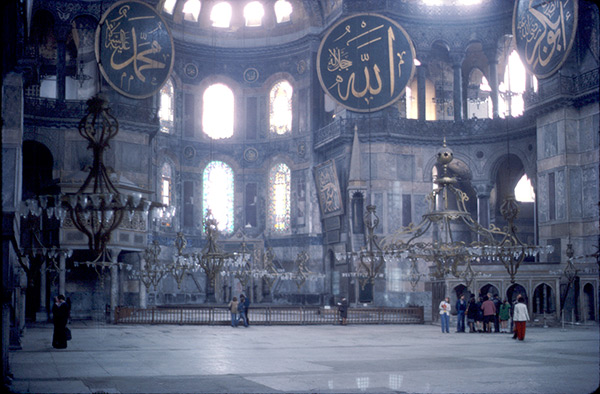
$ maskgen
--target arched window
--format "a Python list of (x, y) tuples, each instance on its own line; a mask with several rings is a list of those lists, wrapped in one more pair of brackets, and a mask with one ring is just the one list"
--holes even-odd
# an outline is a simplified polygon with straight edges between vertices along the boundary
[(274, 9), (276, 16), (277, 23), (282, 23), (291, 21), (291, 14), (293, 10), (292, 6), (290, 2), (286, 0), (278, 0), (274, 5)]
[(165, 0), (164, 4), (163, 5), (163, 10), (169, 14), (173, 15), (174, 8), (176, 4), (177, 0)]
[(514, 189), (515, 199), (520, 202), (535, 202), (535, 193), (533, 187), (529, 178), (524, 174), (519, 181)]
[[(170, 164), (164, 163), (161, 169), (160, 178), (160, 199), (161, 203), (168, 206), (172, 206), (174, 201), (173, 191), (172, 172), (172, 168)], [(160, 217), (162, 225), (170, 227), (172, 218), (170, 215), (161, 215)]]
[(285, 80), (283, 80), (276, 83), (270, 91), (270, 131), (281, 135), (291, 131), (292, 123), (292, 99), (293, 89), (290, 83)]
[(262, 19), (264, 15), (264, 9), (262, 4), (258, 1), (253, 1), (244, 6), (244, 11), (245, 25), (251, 27), (258, 26), (262, 26)]
[(289, 167), (283, 163), (279, 163), (271, 168), (269, 175), (269, 194), (270, 198), (269, 209), (270, 225), (271, 229), (277, 232), (287, 232), (290, 227), (290, 195), (291, 173)]
[(499, 92), (502, 99), (499, 104), (499, 113), (503, 116), (518, 116), (523, 114), (524, 108), (523, 93), (525, 92), (526, 80), (526, 71), (516, 51), (513, 51), (508, 58), (507, 64), (505, 70), (504, 77), (504, 81), (499, 84)]
[(184, 15), (184, 20), (192, 21), (193, 22), (197, 22), (198, 18), (201, 8), (201, 4), (200, 0), (187, 0), (184, 5), (182, 11)]
[(211, 11), (210, 17), (213, 27), (229, 28), (232, 14), (232, 9), (230, 4), (226, 2), (222, 2), (214, 5)]
[(174, 90), (172, 82), (169, 78), (161, 89), (160, 92), (160, 105), (159, 112), (160, 124), (160, 128), (161, 132), (167, 133), (171, 132), (173, 128), (174, 114)]
[(161, 195), (161, 203), (169, 206), (172, 202), (172, 171), (171, 167), (168, 163), (164, 163), (161, 169), (161, 181), (160, 185)]
[(232, 232), (234, 228), (234, 216), (233, 212), (234, 206), (234, 176), (232, 168), (224, 162), (218, 161), (213, 161), (208, 164), (203, 173), (203, 217), (207, 216), (207, 210), (210, 210), (214, 218), (218, 223), (218, 230), (228, 233)]
[(214, 139), (222, 139), (231, 137), (233, 135), (234, 117), (234, 98), (232, 90), (224, 84), (219, 83), (209, 86), (205, 91), (203, 97), (203, 109), (202, 124), (204, 132), (210, 137)]

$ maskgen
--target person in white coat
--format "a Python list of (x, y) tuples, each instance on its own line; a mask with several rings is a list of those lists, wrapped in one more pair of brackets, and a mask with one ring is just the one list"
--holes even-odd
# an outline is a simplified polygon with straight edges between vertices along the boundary
[(450, 317), (451, 305), (449, 301), (449, 297), (446, 297), (445, 299), (440, 302), (439, 306), (441, 325), (441, 329), (443, 333), (449, 333), (449, 321)]
[(523, 298), (519, 297), (517, 300), (517, 303), (514, 308), (513, 320), (514, 322), (514, 332), (513, 339), (518, 339), (522, 341), (524, 340), (526, 329), (526, 322), (529, 321), (529, 317), (527, 307)]

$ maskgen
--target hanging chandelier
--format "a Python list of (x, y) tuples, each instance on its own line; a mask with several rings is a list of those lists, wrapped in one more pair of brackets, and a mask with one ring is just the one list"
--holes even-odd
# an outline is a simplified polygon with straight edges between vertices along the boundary
[[(443, 279), (451, 274), (455, 277), (461, 277), (470, 284), (474, 277), (482, 275), (472, 271), (471, 262), (498, 264), (504, 265), (510, 278), (511, 284), (515, 282), (515, 277), (521, 264), (526, 258), (552, 252), (554, 247), (525, 244), (517, 236), (517, 228), (514, 222), (519, 212), (514, 196), (510, 197), (503, 203), (501, 211), (508, 224), (503, 230), (494, 225), (486, 229), (472, 218), (465, 205), (468, 195), (457, 187), (457, 177), (450, 175), (448, 166), (453, 161), (453, 151), (447, 147), (444, 139), (443, 147), (437, 151), (437, 163), (442, 173), (434, 181), (437, 187), (427, 196), (430, 208), (428, 213), (424, 214), (420, 223), (416, 225), (411, 224), (383, 240), (384, 250), (402, 260), (409, 259), (415, 268), (414, 261), (425, 261), (433, 266), (432, 276), (436, 279)], [(472, 241), (460, 239), (459, 230), (467, 229)], [(424, 236), (429, 232), (433, 233), (432, 240), (427, 240)], [(457, 268), (467, 267), (462, 271)]]
[(80, 188), (74, 193), (63, 193), (52, 195), (38, 195), (23, 202), (21, 214), (25, 217), (30, 215), (40, 217), (46, 215), (49, 219), (56, 218), (62, 228), (66, 220), (87, 237), (89, 250), (95, 259), (91, 263), (102, 262), (103, 266), (112, 263), (107, 259), (106, 247), (110, 243), (112, 232), (120, 226), (125, 217), (130, 222), (137, 220), (141, 222), (147, 221), (150, 211), (160, 210), (162, 214), (172, 216), (175, 208), (144, 198), (140, 192), (122, 193), (114, 186), (111, 176), (104, 163), (104, 151), (111, 146), (110, 142), (119, 132), (119, 122), (110, 112), (106, 99), (99, 94), (87, 101), (88, 111), (78, 124), (78, 132), (88, 143), (88, 149), (92, 149), (93, 161), (89, 173)]

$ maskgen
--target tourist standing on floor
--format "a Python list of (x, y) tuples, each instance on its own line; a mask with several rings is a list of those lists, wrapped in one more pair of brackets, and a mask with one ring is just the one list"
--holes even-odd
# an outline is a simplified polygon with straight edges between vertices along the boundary
[(494, 332), (498, 333), (499, 331), (500, 333), (499, 315), (500, 307), (502, 304), (501, 300), (499, 299), (498, 294), (494, 294), (492, 300), (496, 309), (496, 311), (494, 319)]
[(457, 331), (455, 332), (465, 332), (465, 313), (467, 309), (467, 302), (466, 302), (464, 294), (461, 294), (460, 298), (458, 299), (456, 303), (457, 315)]
[(249, 317), (248, 313), (250, 302), (249, 298), (247, 297), (243, 294), (241, 294), (240, 297), (240, 301), (243, 305), (244, 313), (246, 321), (246, 326), (250, 325), (249, 324)]
[(488, 298), (488, 296), (484, 296), (484, 301), (481, 306), (483, 313), (483, 318), (484, 332), (491, 333), (491, 324), (494, 320), (495, 315), (496, 313), (496, 309), (493, 301)]
[(527, 307), (525, 304), (525, 300), (521, 297), (517, 299), (517, 303), (514, 308), (513, 318), (514, 322), (515, 330), (513, 337), (513, 339), (518, 339), (522, 341), (524, 340), (526, 329), (526, 323), (529, 319)]
[(238, 302), (237, 297), (233, 297), (232, 301), (229, 302), (228, 307), (230, 309), (231, 317), (231, 326), (233, 327), (237, 327), (238, 318), (237, 314), (238, 308)]
[(475, 321), (477, 317), (479, 310), (475, 298), (476, 297), (472, 294), (470, 298), (466, 313), (467, 317), (467, 323), (469, 327), (470, 331), (468, 332), (473, 333), (477, 332), (475, 325)]
[(477, 311), (477, 313), (475, 321), (476, 321), (476, 327), (478, 332), (483, 332), (483, 322), (484, 320), (483, 311), (481, 308), (483, 301), (483, 297), (479, 296), (477, 303), (476, 301)]
[(342, 325), (347, 325), (348, 302), (347, 300), (344, 296), (338, 304), (338, 309), (341, 322)]
[(62, 349), (67, 348), (67, 324), (69, 316), (69, 307), (65, 301), (65, 296), (61, 294), (55, 297), (55, 302), (52, 307), (52, 311), (54, 328), (52, 344), (53, 348)]
[(244, 327), (248, 327), (248, 324), (245, 312), (244, 301), (245, 301), (245, 297), (241, 294), (240, 301), (237, 307), (238, 313), (238, 320), (242, 320), (244, 325)]
[(446, 297), (445, 299), (441, 301), (439, 305), (439, 309), (441, 324), (441, 329), (443, 333), (449, 333), (449, 321), (451, 308), (451, 304), (449, 302), (449, 297)]
[(499, 309), (500, 331), (504, 333), (508, 333), (508, 320), (510, 320), (511, 309), (510, 305), (507, 300), (508, 299), (504, 299)]

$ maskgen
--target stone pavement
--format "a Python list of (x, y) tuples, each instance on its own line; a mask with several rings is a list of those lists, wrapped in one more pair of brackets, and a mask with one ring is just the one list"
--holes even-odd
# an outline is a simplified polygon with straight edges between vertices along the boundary
[(559, 328), (528, 327), (525, 342), (514, 341), (509, 334), (456, 333), (442, 334), (438, 325), (257, 326), (233, 328), (226, 326), (202, 326), (136, 325), (118, 326), (76, 322), (71, 325), (73, 339), (65, 351), (51, 348), (52, 326), (44, 325), (28, 328), (23, 339), (23, 348), (10, 354), (11, 369), (14, 377), (10, 390), (17, 393), (360, 393), (590, 393), (599, 386), (599, 325)]

